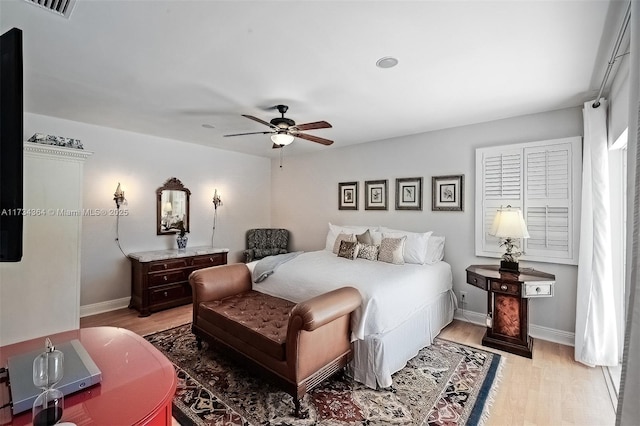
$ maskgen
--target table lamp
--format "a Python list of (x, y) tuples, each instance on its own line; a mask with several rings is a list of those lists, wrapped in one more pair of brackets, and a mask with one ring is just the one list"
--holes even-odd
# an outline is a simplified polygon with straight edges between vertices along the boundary
[(500, 265), (500, 271), (503, 272), (519, 273), (518, 262), (518, 258), (523, 252), (517, 251), (518, 247), (515, 239), (530, 238), (521, 210), (507, 206), (508, 207), (498, 209), (489, 234), (501, 239), (500, 246), (506, 247), (506, 252), (502, 255), (502, 259)]

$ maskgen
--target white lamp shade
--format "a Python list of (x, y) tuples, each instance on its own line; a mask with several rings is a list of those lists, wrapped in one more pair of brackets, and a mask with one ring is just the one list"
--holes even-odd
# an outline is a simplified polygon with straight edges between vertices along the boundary
[(499, 209), (497, 212), (489, 234), (499, 238), (529, 238), (530, 236), (522, 214), (521, 210), (517, 209)]
[(166, 202), (163, 210), (166, 212), (172, 211), (173, 210), (172, 203), (170, 202)]
[(283, 146), (287, 145), (293, 142), (294, 138), (292, 135), (285, 133), (276, 133), (272, 135), (271, 134), (271, 139), (275, 144)]

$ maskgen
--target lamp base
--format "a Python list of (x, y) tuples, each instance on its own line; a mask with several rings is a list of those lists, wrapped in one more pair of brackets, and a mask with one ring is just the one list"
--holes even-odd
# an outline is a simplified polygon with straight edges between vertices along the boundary
[(502, 260), (500, 264), (499, 272), (519, 273), (519, 263), (517, 262), (511, 262)]

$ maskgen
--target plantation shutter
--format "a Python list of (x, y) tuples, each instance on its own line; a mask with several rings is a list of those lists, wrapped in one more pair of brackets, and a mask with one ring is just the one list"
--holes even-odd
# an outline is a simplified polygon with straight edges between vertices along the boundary
[(579, 218), (580, 182), (581, 163), (581, 137), (535, 142), (502, 147), (483, 148), (476, 151), (476, 256), (500, 257), (504, 251), (499, 245), (499, 240), (488, 233), (498, 208), (509, 206), (522, 209), (530, 239), (520, 240), (518, 245), (524, 253), (520, 259), (553, 263), (577, 264), (577, 229)]

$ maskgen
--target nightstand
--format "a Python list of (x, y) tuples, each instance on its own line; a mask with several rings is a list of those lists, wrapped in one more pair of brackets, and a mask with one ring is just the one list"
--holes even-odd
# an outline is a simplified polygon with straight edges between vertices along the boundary
[(517, 273), (507, 273), (499, 271), (499, 265), (471, 265), (466, 269), (467, 283), (487, 291), (487, 330), (482, 341), (483, 345), (529, 358), (532, 358), (533, 341), (528, 332), (528, 302), (530, 298), (552, 297), (555, 283), (554, 275), (531, 269), (524, 269)]

